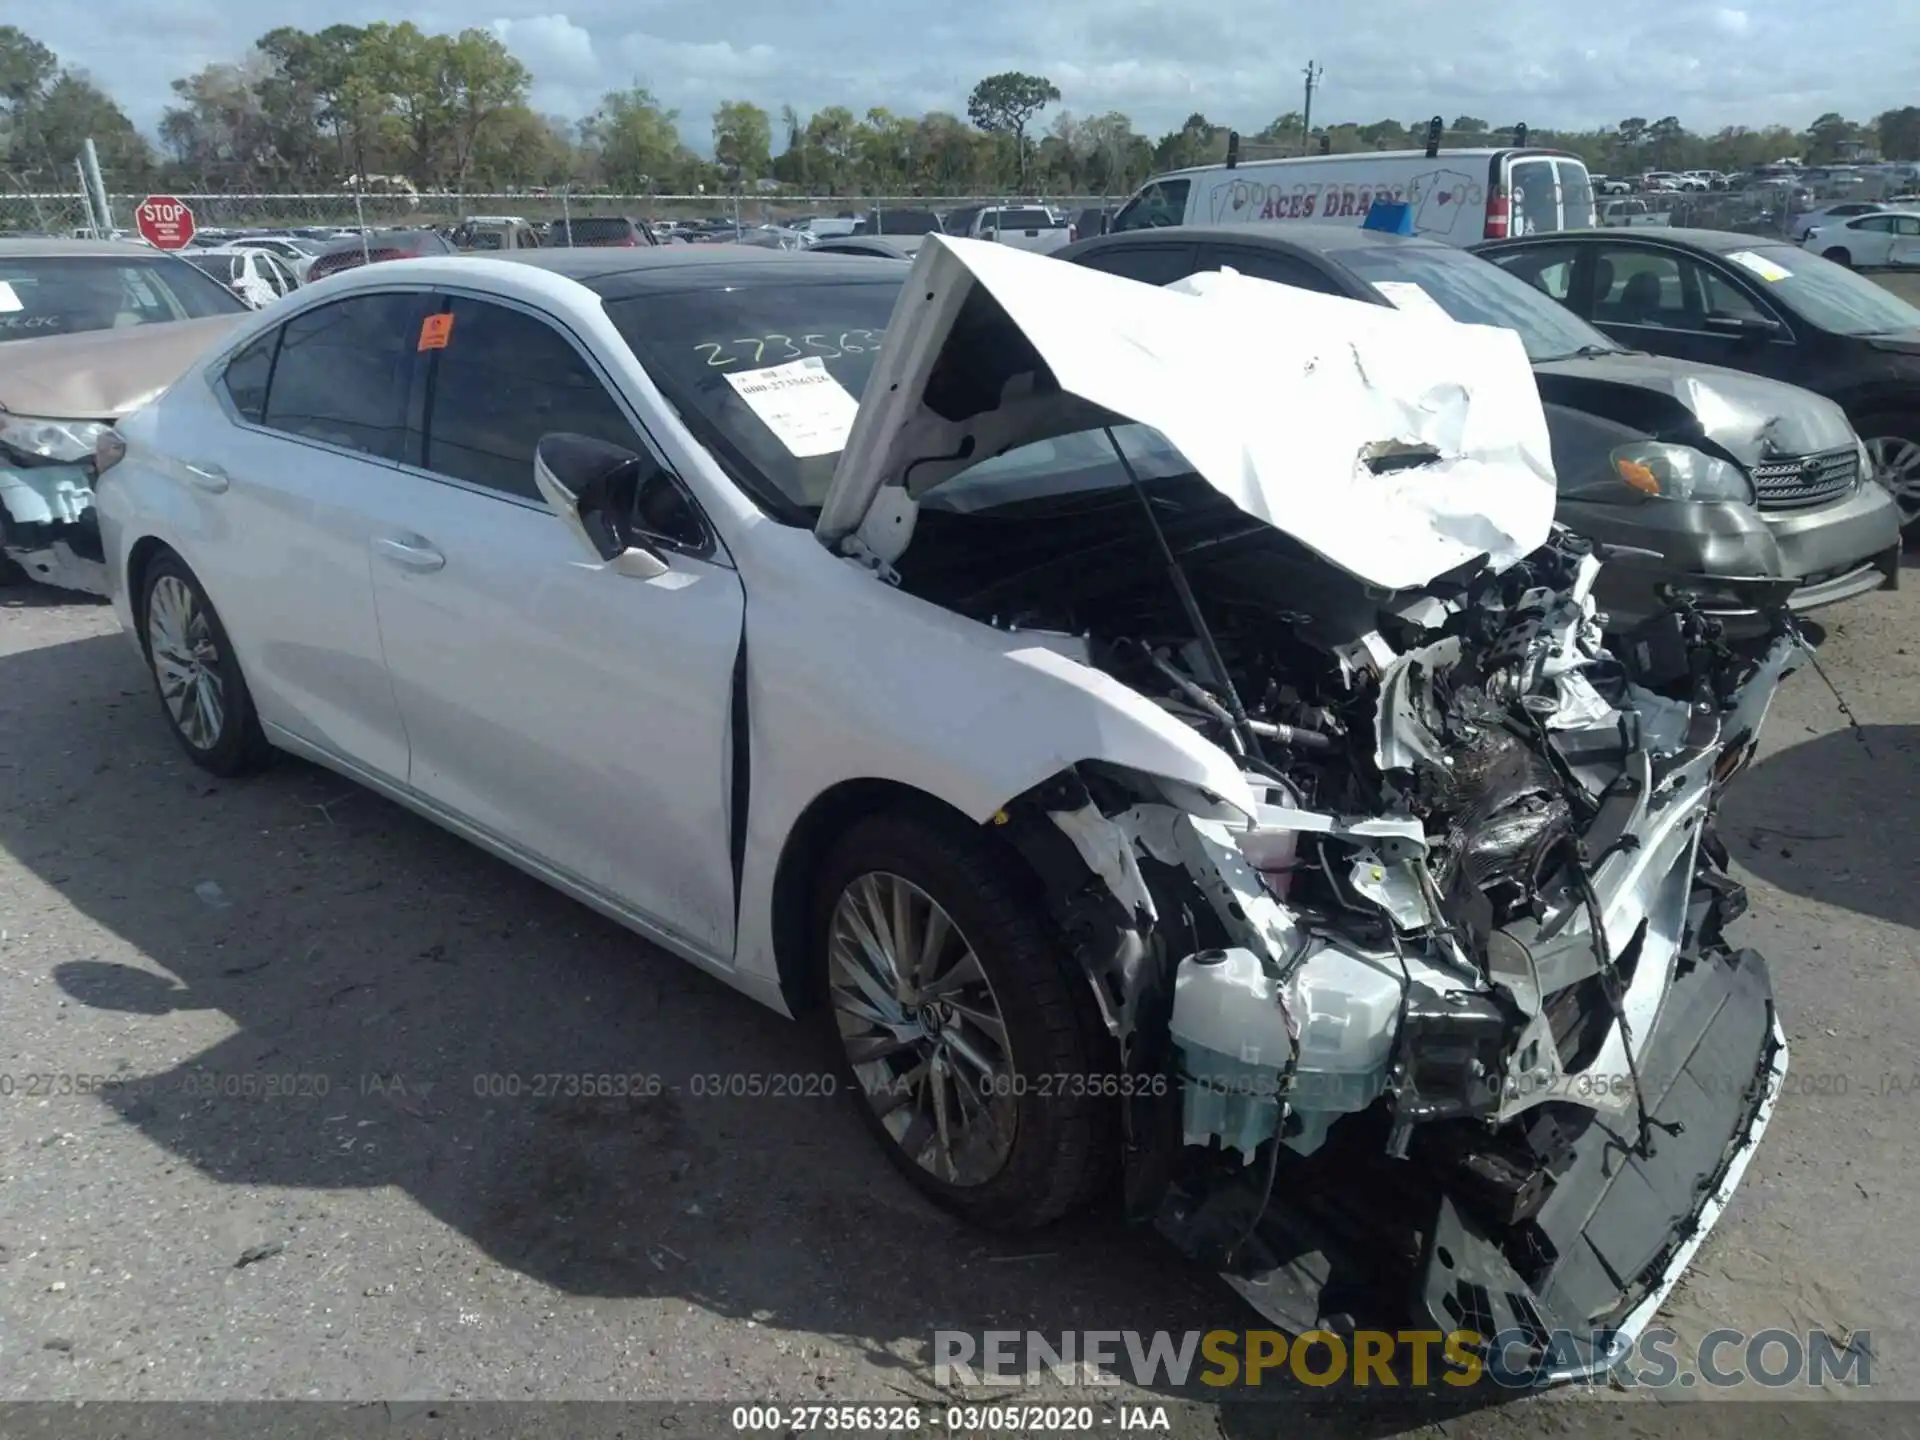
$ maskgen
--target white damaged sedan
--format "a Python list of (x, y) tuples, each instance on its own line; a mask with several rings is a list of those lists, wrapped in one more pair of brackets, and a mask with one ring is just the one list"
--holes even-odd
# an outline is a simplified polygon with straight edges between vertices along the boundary
[(985, 1225), (1034, 1227), (1111, 1196), (1291, 1329), (1374, 1320), (1477, 1332), (1533, 1374), (1588, 1375), (1615, 1363), (1683, 1272), (1759, 1144), (1787, 1058), (1764, 962), (1722, 936), (1743, 903), (1712, 827), (1718, 793), (1747, 761), (1774, 690), (1802, 653), (1789, 620), (1762, 646), (1727, 646), (1681, 595), (1616, 658), (1603, 650), (1590, 591), (1601, 559), (1551, 527), (1555, 485), (1535, 382), (1515, 337), (1215, 273), (1162, 290), (998, 246), (932, 237), (914, 262), (722, 249), (529, 252), (525, 258), (399, 261), (330, 278), (256, 318), (102, 445), (97, 502), (116, 605), (187, 753), (221, 775), (290, 750), (393, 797), (786, 1013), (817, 1017), (842, 1082), (897, 1166), (934, 1199)]

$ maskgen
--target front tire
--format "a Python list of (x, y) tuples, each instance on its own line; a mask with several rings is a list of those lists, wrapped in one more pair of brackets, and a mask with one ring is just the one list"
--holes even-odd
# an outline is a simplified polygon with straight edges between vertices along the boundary
[(142, 577), (139, 611), (143, 646), (170, 731), (195, 764), (217, 776), (234, 777), (259, 768), (270, 758), (270, 751), (229, 637), (196, 577), (180, 558), (168, 552), (155, 558)]
[(1854, 427), (1863, 439), (1873, 465), (1875, 477), (1892, 492), (1900, 513), (1904, 532), (1910, 537), (1920, 533), (1920, 414), (1887, 413), (1864, 416)]
[(1018, 1231), (1044, 1225), (1087, 1203), (1115, 1173), (1118, 1103), (1114, 1096), (1114, 1049), (1094, 1003), (1089, 979), (1053, 937), (1010, 861), (963, 821), (899, 812), (871, 816), (847, 832), (832, 849), (818, 877), (812, 924), (823, 1023), (840, 1078), (893, 1164), (936, 1203), (987, 1229)]

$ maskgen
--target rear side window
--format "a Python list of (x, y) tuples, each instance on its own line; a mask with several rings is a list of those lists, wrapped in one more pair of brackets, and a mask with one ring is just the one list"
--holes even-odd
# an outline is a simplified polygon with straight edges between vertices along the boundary
[(437, 351), (430, 383), (425, 435), (424, 468), (513, 496), (539, 500), (532, 470), (535, 449), (541, 436), (553, 432), (576, 432), (645, 454), (643, 443), (597, 374), (574, 347), (549, 324), (517, 309), (457, 296), (451, 304), (452, 327), (445, 347)]
[(228, 396), (239, 414), (251, 423), (260, 424), (263, 419), (274, 360), (281, 334), (280, 328), (275, 328), (251, 342), (229, 360), (223, 373), (222, 382)]
[(1109, 234), (1132, 230), (1178, 226), (1184, 223), (1191, 181), (1183, 178), (1172, 178), (1151, 183), (1123, 208), (1114, 219)]
[(1109, 247), (1076, 258), (1076, 263), (1110, 274), (1157, 286), (1167, 285), (1193, 274), (1198, 267), (1195, 260), (1195, 247), (1190, 244), (1143, 244)]
[(420, 291), (357, 296), (307, 311), (285, 324), (261, 423), (271, 428), (390, 461), (404, 457), (412, 365), (427, 300)]
[(1307, 262), (1295, 256), (1276, 251), (1230, 247), (1202, 247), (1200, 257), (1206, 269), (1230, 269), (1249, 277), (1323, 294), (1344, 295), (1344, 290)]

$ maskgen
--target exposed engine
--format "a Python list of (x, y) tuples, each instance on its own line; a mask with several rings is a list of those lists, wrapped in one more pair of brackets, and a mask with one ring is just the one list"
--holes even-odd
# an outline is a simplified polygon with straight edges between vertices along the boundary
[[(1712, 985), (1766, 984), (1762, 965), (1726, 948), (1719, 927), (1742, 907), (1710, 825), (1717, 787), (1743, 762), (1773, 689), (1799, 652), (1787, 633), (1762, 654), (1738, 654), (1682, 607), (1629, 645), (1632, 667), (1605, 649), (1590, 594), (1599, 563), (1584, 544), (1563, 537), (1503, 574), (1478, 573), (1414, 598), (1321, 593), (1297, 610), (1248, 591), (1225, 566), (1204, 574), (1204, 623), (1196, 626), (1153, 585), (1099, 586), (1102, 602), (1018, 610), (1007, 628), (1037, 626), (1232, 753), (1263, 802), (1251, 825), (1198, 795), (1155, 793), (1151, 780), (1085, 765), (1029, 797), (1099, 882), (1056, 899), (1060, 925), (1092, 972), (1127, 1069), (1178, 1077), (1165, 1099), (1128, 1102), (1128, 1204), (1195, 1256), (1220, 1267), (1263, 1311), (1298, 1330), (1365, 1307), (1361, 1291), (1405, 1296), (1410, 1273), (1435, 1324), (1543, 1331), (1570, 1315), (1604, 1328), (1647, 1299), (1688, 1220), (1635, 1214), (1635, 1248), (1605, 1257), (1618, 1273), (1603, 1284), (1580, 1269), (1579, 1246), (1603, 1147), (1643, 1163), (1688, 1126), (1661, 1114), (1672, 1075), (1655, 1037), (1689, 971), (1710, 967)], [(1751, 1121), (1774, 1051), (1756, 1030), (1752, 1086), (1722, 1084)], [(1756, 1000), (1741, 1023), (1771, 1025), (1770, 1001)], [(1473, 1257), (1456, 1276), (1436, 1256)], [(1721, 1159), (1701, 1151), (1703, 1186)]]

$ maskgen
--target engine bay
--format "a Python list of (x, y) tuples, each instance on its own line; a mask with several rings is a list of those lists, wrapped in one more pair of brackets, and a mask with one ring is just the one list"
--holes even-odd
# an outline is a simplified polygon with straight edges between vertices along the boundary
[[(1205, 490), (1163, 482), (1019, 517), (926, 515), (901, 587), (1005, 631), (1029, 633), (1115, 678), (1231, 755), (1262, 803), (1253, 818), (1090, 762), (1021, 800), (1014, 837), (1050, 885), (1059, 930), (1088, 968), (1126, 1070), (1176, 1080), (1162, 1097), (1126, 1101), (1128, 1211), (1222, 1271), (1272, 1317), (1300, 1330), (1413, 1288), (1445, 1329), (1504, 1294), (1519, 1328), (1622, 1324), (1653, 1292), (1695, 1215), (1631, 1211), (1633, 1242), (1592, 1281), (1575, 1176), (1600, 1144), (1647, 1165), (1663, 1147), (1695, 1150), (1701, 1186), (1724, 1166), (1725, 1133), (1680, 1141), (1660, 1060), (1682, 983), (1748, 984), (1764, 967), (1726, 946), (1721, 930), (1744, 906), (1711, 825), (1717, 791), (1746, 760), (1773, 689), (1802, 653), (1788, 618), (1765, 645), (1734, 647), (1684, 602), (1610, 650), (1590, 593), (1601, 562), (1591, 546), (1566, 534), (1501, 573), (1472, 565), (1413, 594), (1370, 589)], [(1778, 1055), (1755, 1038), (1751, 1073), (1719, 1088), (1746, 1097)], [(1475, 1254), (1478, 1274), (1437, 1280), (1437, 1255)]]

